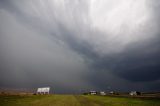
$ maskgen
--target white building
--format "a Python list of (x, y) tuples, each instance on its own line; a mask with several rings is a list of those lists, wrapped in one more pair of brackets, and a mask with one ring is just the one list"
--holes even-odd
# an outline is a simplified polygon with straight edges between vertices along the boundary
[(107, 94), (103, 91), (100, 91), (100, 95), (105, 95)]
[(37, 90), (37, 94), (49, 94), (50, 88), (51, 87), (44, 87), (42, 88), (38, 88)]
[(116, 93), (113, 91), (108, 92), (111, 94), (112, 94)]
[(92, 95), (96, 95), (98, 93), (95, 91), (90, 91), (91, 96)]
[(132, 96), (140, 95), (142, 93), (135, 91), (131, 91), (129, 94)]

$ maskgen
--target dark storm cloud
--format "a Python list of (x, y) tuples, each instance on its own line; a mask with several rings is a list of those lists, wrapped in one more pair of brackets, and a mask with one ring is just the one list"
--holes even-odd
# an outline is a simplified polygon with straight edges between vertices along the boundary
[(98, 58), (94, 65), (92, 65), (96, 68), (103, 69), (107, 69), (112, 70), (113, 73), (121, 77), (131, 81), (150, 81), (159, 80), (159, 76), (160, 74), (159, 69), (160, 71), (160, 59), (159, 52), (160, 54), (159, 45), (159, 37), (156, 37), (158, 38), (154, 40), (148, 44), (146, 43), (148, 42), (142, 42), (138, 44), (133, 44), (126, 49), (125, 50), (125, 51), (117, 55), (110, 55), (106, 57), (102, 58)]
[[(25, 10), (19, 8), (14, 6), (18, 2), (11, 2), (12, 6), (6, 9), (6, 7), (1, 10), (1, 31), (0, 29), (1, 37), (1, 60), (1, 86), (24, 87), (53, 86), (51, 87), (57, 86), (54, 88), (58, 91), (62, 90), (65, 87), (66, 90), (70, 91), (69, 89), (73, 90), (76, 89), (90, 86), (86, 80), (85, 82), (87, 72), (87, 68), (83, 61), (83, 60), (80, 56), (76, 54), (71, 50), (67, 46), (61, 39), (60, 32), (55, 29), (60, 28), (60, 24), (57, 25), (58, 22), (55, 22), (56, 25), (49, 24), (50, 19), (46, 21), (42, 18), (37, 23), (36, 19), (24, 12)], [(48, 28), (43, 24), (45, 21), (48, 26)], [(85, 74), (83, 76), (83, 70)], [(10, 78), (6, 77), (10, 75)], [(59, 29), (62, 31), (64, 29)]]
[(15, 87), (27, 87), (50, 86), (54, 87), (56, 91), (67, 92), (82, 89), (95, 89), (104, 90), (108, 89), (125, 90), (137, 89), (140, 90), (158, 90), (160, 88), (156, 86), (160, 80), (160, 46), (160, 33), (159, 29), (160, 25), (159, 19), (160, 15), (159, 8), (160, 2), (155, 0), (152, 1), (146, 0), (137, 1), (133, 0), (121, 0), (116, 3), (114, 0), (105, 0), (100, 2), (95, 0), (73, 0), (58, 0), (49, 1), (51, 0), (44, 1), (36, 0), (34, 1), (30, 0), (26, 1), (16, 0), (0, 0), (0, 58), (0, 69), (1, 73), (0, 78), (0, 86)]

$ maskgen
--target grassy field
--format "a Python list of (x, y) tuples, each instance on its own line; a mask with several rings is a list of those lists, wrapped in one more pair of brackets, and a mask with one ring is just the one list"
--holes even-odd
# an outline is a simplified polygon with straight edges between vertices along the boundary
[(128, 98), (117, 97), (101, 96), (97, 96), (85, 95), (87, 96), (81, 95), (44, 95), (40, 96), (35, 95), (31, 96), (0, 96), (0, 106), (160, 106), (160, 100), (156, 99), (146, 99)]

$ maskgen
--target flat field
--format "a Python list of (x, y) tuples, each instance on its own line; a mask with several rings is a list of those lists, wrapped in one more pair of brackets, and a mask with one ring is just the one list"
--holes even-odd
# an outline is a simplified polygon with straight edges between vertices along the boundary
[(101, 96), (83, 95), (40, 95), (22, 96), (23, 95), (17, 96), (7, 96), (1, 95), (0, 98), (0, 106), (160, 106), (160, 99), (146, 99), (140, 98), (142, 99), (134, 98), (129, 98), (119, 97)]

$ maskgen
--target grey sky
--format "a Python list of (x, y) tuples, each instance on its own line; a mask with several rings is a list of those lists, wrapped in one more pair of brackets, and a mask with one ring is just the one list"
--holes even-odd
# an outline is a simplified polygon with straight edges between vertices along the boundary
[(129, 90), (151, 91), (160, 89), (160, 30), (160, 20), (159, 22), (160, 14), (160, 1), (156, 0), (78, 0), (0, 0), (0, 74), (0, 87), (8, 87), (19, 88), (24, 87), (33, 88), (47, 86), (51, 86), (57, 92), (74, 92), (74, 91), (94, 89), (99, 90), (106, 90), (108, 87), (114, 90), (128, 91)]

